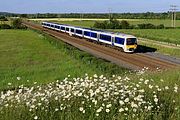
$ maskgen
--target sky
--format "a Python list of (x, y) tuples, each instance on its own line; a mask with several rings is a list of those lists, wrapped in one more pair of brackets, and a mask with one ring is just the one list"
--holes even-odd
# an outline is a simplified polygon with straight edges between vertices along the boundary
[(180, 10), (180, 0), (0, 0), (0, 12), (4, 12), (23, 13), (107, 13), (110, 11), (114, 13), (125, 13), (129, 12), (133, 13), (144, 12), (165, 12), (169, 11), (170, 7), (170, 5), (178, 5), (178, 9)]

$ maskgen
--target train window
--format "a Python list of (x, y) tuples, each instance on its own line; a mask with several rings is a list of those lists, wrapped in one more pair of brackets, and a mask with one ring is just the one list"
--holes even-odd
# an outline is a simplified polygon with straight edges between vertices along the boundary
[(66, 31), (69, 31), (69, 28), (67, 26)]
[(74, 29), (71, 28), (71, 32), (74, 32)]
[(95, 33), (91, 32), (91, 37), (96, 38), (97, 38), (97, 33)]
[(65, 27), (61, 27), (61, 30), (65, 30)]
[(100, 39), (111, 42), (111, 36), (107, 35), (100, 34)]
[(78, 34), (82, 34), (82, 30), (76, 30), (77, 35)]
[(55, 24), (55, 28), (58, 28), (57, 24), (56, 26)]
[(51, 24), (51, 27), (53, 27), (55, 26)]
[(90, 32), (86, 31), (84, 31), (84, 35), (87, 36), (91, 37), (90, 36)]
[(60, 29), (60, 26), (58, 26), (58, 29)]
[(123, 38), (115, 37), (115, 43), (116, 43), (124, 45), (124, 40), (126, 39)]
[(133, 45), (137, 44), (137, 42), (136, 38), (127, 38), (126, 41), (127, 45)]

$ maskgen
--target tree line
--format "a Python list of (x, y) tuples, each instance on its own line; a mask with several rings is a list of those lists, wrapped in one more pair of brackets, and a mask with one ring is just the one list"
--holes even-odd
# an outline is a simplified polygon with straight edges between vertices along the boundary
[[(10, 20), (6, 19), (8, 18), (0, 17), (0, 23), (1, 21), (0, 25), (0, 29), (27, 29), (27, 27), (22, 24), (22, 19), (18, 18), (14, 18)], [(5, 23), (8, 22), (9, 21), (9, 23)]]
[[(110, 17), (109, 13), (66, 13), (62, 14), (54, 13), (45, 13), (29, 14), (22, 14), (8, 13), (0, 12), (0, 16), (13, 17), (31, 18), (100, 18), (105, 19), (106, 17), (106, 19)], [(157, 13), (149, 12), (145, 12), (147, 13), (111, 13), (111, 17), (112, 16), (117, 19), (170, 19), (171, 17), (171, 12)], [(180, 12), (177, 12), (177, 19), (180, 20)]]
[(144, 23), (142, 24), (132, 25), (127, 21), (124, 20), (120, 21), (117, 20), (113, 18), (112, 18), (109, 20), (101, 22), (97, 21), (94, 23), (93, 28), (106, 29), (163, 29), (165, 28), (164, 24), (156, 25), (154, 25), (150, 23), (144, 24)]

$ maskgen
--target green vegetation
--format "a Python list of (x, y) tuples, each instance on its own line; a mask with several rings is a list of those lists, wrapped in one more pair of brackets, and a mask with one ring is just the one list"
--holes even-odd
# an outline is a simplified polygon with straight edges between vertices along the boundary
[[(12, 13), (0, 12), (0, 17), (1, 15), (3, 16), (14, 17), (37, 18), (83, 18), (81, 17), (86, 18), (98, 18), (105, 19), (109, 18), (109, 13), (66, 13), (62, 14), (54, 13), (44, 13), (40, 14), (42, 13), (34, 14), (16, 14)], [(112, 13), (112, 15), (114, 18), (121, 19), (170, 19), (171, 17), (171, 13), (169, 12), (159, 13), (148, 12), (144, 13)], [(180, 20), (180, 12), (177, 12), (177, 19)]]
[[(162, 24), (166, 27), (171, 27), (171, 20), (169, 19), (116, 19), (120, 21), (125, 20), (129, 22), (130, 24), (135, 25), (142, 24), (146, 24), (150, 23), (154, 25), (158, 25)], [(87, 27), (92, 27), (94, 25), (95, 21), (99, 21), (102, 22), (104, 21), (103, 19), (97, 20), (99, 19), (94, 19), (90, 20), (92, 19), (86, 20), (81, 19), (77, 20), (71, 20), (71, 21), (67, 19), (64, 20), (63, 18), (61, 21), (61, 18), (60, 18), (55, 21), (51, 21), (54, 22), (60, 22), (58, 23), (73, 25)], [(180, 27), (180, 20), (176, 20), (176, 26), (179, 27)], [(43, 19), (40, 20), (43, 21)], [(45, 20), (48, 21), (48, 19)], [(107, 19), (106, 19), (104, 20), (109, 20)]]
[[(16, 86), (22, 84), (26, 83), (30, 85), (34, 83), (35, 81), (41, 84), (49, 83), (58, 79), (62, 80), (64, 78), (69, 74), (75, 77), (84, 75), (85, 73), (89, 73), (90, 75), (95, 74), (103, 74), (107, 75), (116, 74), (121, 74), (128, 70), (126, 70), (115, 65), (100, 59), (94, 57), (71, 46), (56, 40), (51, 37), (45, 36), (41, 34), (38, 34), (29, 30), (1, 30), (0, 33), (0, 61), (0, 89), (6, 88), (9, 82)], [(20, 77), (26, 81), (17, 81), (15, 77)], [(29, 83), (25, 82), (29, 79)]]
[[(95, 119), (100, 120), (105, 119), (110, 120), (114, 119), (123, 120), (142, 120), (146, 119), (161, 120), (176, 120), (180, 119), (180, 94), (179, 96), (180, 75), (179, 70), (172, 70), (154, 73), (142, 74), (144, 71), (137, 73), (137, 75), (128, 73), (124, 74), (127, 70), (116, 66), (110, 63), (94, 57), (73, 47), (41, 33), (37, 33), (30, 30), (0, 30), (0, 42), (4, 44), (0, 44), (0, 81), (1, 79), (0, 86), (1, 91), (0, 100), (0, 119), (5, 120), (9, 120), (16, 119), (20, 120), (45, 119), (52, 120), (61, 119), (74, 120)], [(95, 75), (91, 77), (94, 74), (103, 74), (106, 76), (99, 76)], [(117, 76), (109, 77), (113, 74), (122, 76)], [(72, 76), (65, 79), (64, 78), (70, 75)], [(87, 72), (90, 76), (85, 75)]]
[(164, 54), (171, 55), (169, 56), (174, 56), (180, 58), (180, 51), (179, 53), (180, 49), (180, 48), (178, 49), (179, 48), (175, 48), (168, 46), (165, 45), (165, 46), (160, 45), (152, 42), (148, 42), (144, 41), (143, 43), (143, 41), (139, 41), (138, 43), (139, 45), (148, 46), (148, 47), (157, 49), (157, 52)]
[(150, 29), (142, 29), (144, 30), (140, 29), (125, 29), (121, 30), (109, 30), (111, 31), (120, 32), (134, 35), (138, 37), (147, 38), (154, 40), (155, 40), (171, 43), (180, 44), (180, 29), (152, 29), (154, 30)]
[(119, 21), (116, 19), (112, 18), (109, 20), (101, 22), (97, 21), (96, 21), (93, 26), (94, 28), (103, 29), (163, 29), (165, 28), (163, 24), (157, 25), (155, 25), (150, 23), (144, 24), (146, 23), (134, 25), (130, 25), (128, 21), (125, 20)]
[[(113, 119), (121, 120), (180, 120), (180, 100), (179, 89), (180, 75), (178, 71), (168, 71), (158, 75), (150, 74), (147, 76), (141, 75), (137, 75), (135, 79), (130, 78), (132, 77), (115, 76), (115, 75), (110, 78), (103, 76), (96, 76), (98, 75), (90, 76), (86, 75), (81, 78), (73, 78), (69, 77), (61, 81), (61, 80), (44, 85), (29, 87), (20, 86), (16, 89), (2, 92), (1, 93), (0, 119), (5, 120), (10, 120), (14, 119), (21, 120), (43, 119), (54, 120), (103, 120), (115, 120)], [(19, 78), (18, 77), (19, 81), (24, 80)]]
[(76, 20), (74, 21), (52, 21), (50, 22), (54, 22), (58, 23), (71, 25), (85, 27), (89, 27), (87, 28), (92, 27), (93, 27), (93, 26), (95, 22), (96, 21), (87, 20), (83, 21), (85, 20), (80, 21), (82, 20)]

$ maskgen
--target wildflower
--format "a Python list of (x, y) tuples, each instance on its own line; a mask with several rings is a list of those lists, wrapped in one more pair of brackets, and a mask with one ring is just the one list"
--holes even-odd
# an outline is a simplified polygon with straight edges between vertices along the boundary
[(128, 101), (129, 103), (129, 98), (127, 98), (123, 101), (127, 103)]
[(96, 116), (99, 116), (99, 114), (96, 114)]
[(124, 105), (124, 102), (121, 100), (119, 101), (120, 105)]
[(36, 116), (35, 115), (34, 120), (37, 120), (38, 118), (38, 116)]
[(149, 88), (152, 89), (154, 87), (151, 85), (149, 85)]
[(97, 112), (98, 113), (102, 111), (103, 107), (101, 107), (95, 111)]
[(156, 102), (158, 102), (158, 98), (154, 98), (154, 102), (158, 103)]
[(106, 105), (107, 108), (109, 108), (113, 105), (111, 104)]
[(176, 92), (177, 94), (178, 90), (178, 87), (177, 84), (174, 88), (174, 92)]
[(109, 113), (110, 111), (110, 109), (106, 109), (106, 112)]
[(81, 107), (78, 109), (82, 112), (84, 110), (83, 107)]
[(124, 110), (125, 109), (121, 108), (120, 107), (119, 112), (123, 112)]
[(85, 113), (85, 110), (83, 110), (83, 113)]
[(9, 86), (13, 85), (11, 84), (13, 83), (8, 83)]
[(98, 77), (97, 74), (93, 74), (95, 75), (92, 77), (97, 78)]
[(55, 110), (56, 112), (60, 110), (58, 109), (57, 107)]
[(170, 88), (167, 86), (165, 86), (165, 89), (168, 90)]
[(22, 77), (17, 77), (17, 80), (20, 80), (21, 78)]

